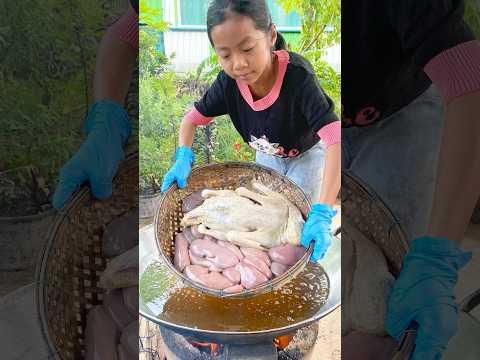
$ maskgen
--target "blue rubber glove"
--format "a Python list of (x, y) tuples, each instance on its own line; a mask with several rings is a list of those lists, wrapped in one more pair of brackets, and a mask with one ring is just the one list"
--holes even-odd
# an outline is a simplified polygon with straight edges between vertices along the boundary
[(301, 241), (301, 245), (307, 248), (310, 244), (311, 241), (314, 241), (314, 250), (310, 259), (315, 262), (322, 259), (332, 242), (331, 225), (333, 218), (337, 212), (331, 206), (324, 204), (314, 204), (312, 207), (302, 231)]
[(194, 162), (194, 155), (192, 151), (189, 147), (185, 146), (181, 146), (177, 148), (176, 155), (176, 161), (169, 171), (167, 173), (164, 178), (161, 189), (161, 192), (165, 192), (170, 186), (175, 180), (180, 188), (184, 188), (186, 185), (188, 177), (191, 171), (193, 160)]
[(457, 332), (458, 310), (455, 300), (454, 290), (457, 280), (459, 269), (466, 265), (471, 258), (472, 253), (461, 251), (454, 242), (444, 238), (422, 237), (416, 239), (411, 242), (409, 251), (403, 261), (403, 265), (400, 275), (396, 281), (389, 297), (386, 322), (386, 328), (389, 334), (398, 340), (413, 320), (419, 324), (414, 352), (412, 360), (436, 360), (441, 358), (449, 340)]
[(131, 133), (131, 127), (126, 110), (116, 102), (108, 100), (102, 100), (94, 103), (89, 110), (85, 123), (87, 138), (73, 157), (60, 170), (59, 182), (53, 198), (53, 206), (58, 209), (62, 208), (72, 194), (84, 183), (88, 181), (93, 195), (97, 198), (101, 199), (109, 197), (112, 192), (112, 180), (118, 169), (118, 164), (124, 157), (123, 147)]

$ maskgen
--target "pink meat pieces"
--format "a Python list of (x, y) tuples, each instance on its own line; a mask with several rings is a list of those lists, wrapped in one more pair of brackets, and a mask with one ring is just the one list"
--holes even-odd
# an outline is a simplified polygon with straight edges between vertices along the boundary
[(242, 253), (246, 256), (255, 257), (261, 260), (269, 266), (270, 266), (271, 262), (270, 258), (266, 252), (259, 249), (246, 247), (241, 247), (240, 249)]
[(268, 278), (272, 278), (272, 273), (269, 266), (264, 262), (258, 258), (250, 255), (245, 257), (242, 261), (246, 264), (247, 264), (255, 268), (263, 274)]
[(204, 234), (203, 239), (206, 239), (214, 242), (217, 243), (217, 239), (209, 235)]
[(188, 242), (183, 234), (180, 233), (176, 235), (175, 240), (174, 266), (181, 272), (184, 270), (187, 265), (190, 265), (190, 259), (188, 251)]
[(207, 257), (212, 258), (216, 256), (218, 251), (219, 251), (219, 246), (212, 241), (207, 239), (195, 239), (190, 246), (190, 251), (195, 255), (201, 257)]
[(214, 264), (209, 258), (205, 258), (194, 255), (191, 250), (189, 250), (189, 254), (191, 262), (191, 264), (195, 265), (199, 265), (205, 267), (211, 271), (215, 271), (220, 272), (223, 270), (219, 267)]
[[(240, 261), (244, 256), (239, 247), (227, 241), (218, 240), (217, 243), (220, 246), (226, 247), (227, 248), (233, 252), (237, 256)], [(215, 238), (209, 237), (210, 238), (214, 239)], [(207, 238), (207, 237), (208, 236), (204, 237)]]
[(236, 265), (239, 261), (238, 257), (232, 251), (225, 247), (220, 246), (212, 241), (207, 239), (198, 239), (191, 243), (190, 249), (193, 254), (200, 257), (205, 257), (218, 267), (223, 268), (227, 268)]
[(283, 245), (271, 248), (268, 252), (268, 254), (273, 262), (276, 262), (288, 266), (294, 265), (303, 255), (305, 252), (305, 248), (288, 244)]
[(122, 289), (123, 297), (124, 304), (125, 304), (129, 313), (136, 318), (138, 317), (139, 309), (139, 297), (138, 286), (134, 286), (136, 287), (132, 287), (124, 288)]
[(131, 357), (125, 348), (122, 344), (119, 344), (117, 348), (118, 356), (118, 360), (137, 360), (137, 358)]
[(251, 289), (259, 285), (268, 281), (268, 278), (254, 267), (245, 263), (243, 259), (237, 266), (237, 270), (241, 273), (241, 285), (248, 289)]
[(194, 225), (190, 227), (190, 231), (191, 230), (193, 236), (197, 239), (202, 239), (204, 236), (204, 234), (198, 231), (199, 227), (198, 225)]
[(190, 265), (185, 268), (185, 274), (189, 279), (202, 285), (209, 288), (219, 290), (223, 289), (228, 288), (234, 285), (233, 283), (229, 281), (226, 277), (217, 272), (210, 272), (207, 268), (197, 265)]
[(102, 251), (106, 257), (115, 257), (129, 250), (138, 244), (138, 209), (131, 211), (120, 217), (115, 218), (107, 225), (103, 234)]
[(241, 279), (240, 273), (236, 268), (235, 266), (223, 270), (222, 274), (229, 280), (233, 283), (238, 284), (240, 283)]
[(182, 205), (182, 211), (184, 212), (188, 212), (194, 209), (199, 206), (203, 203), (205, 199), (202, 196), (202, 191), (196, 191), (191, 194), (184, 199), (183, 198)]
[(190, 244), (197, 238), (193, 235), (191, 227), (186, 227), (182, 232), (189, 244)]
[(88, 313), (87, 318), (87, 325), (85, 333), (85, 348), (86, 346), (85, 360), (117, 360), (117, 344), (120, 339), (120, 334), (114, 321), (107, 313), (102, 305), (93, 307)]
[(279, 276), (286, 272), (288, 268), (286, 265), (280, 263), (274, 262), (272, 262), (270, 269), (274, 276)]
[(124, 302), (123, 294), (122, 289), (115, 289), (105, 294), (103, 302), (104, 307), (106, 311), (114, 321), (116, 325), (118, 330), (121, 331), (130, 323), (137, 318), (139, 312), (134, 316), (129, 312), (127, 307)]
[(297, 254), (298, 259), (300, 259), (305, 254), (307, 249), (301, 246), (295, 246), (295, 247)]
[(125, 351), (129, 358), (134, 359), (132, 358), (138, 359), (138, 347), (139, 343), (138, 339), (139, 329), (139, 323), (137, 319), (130, 323), (123, 331), (120, 338), (120, 343)]
[(238, 285), (238, 284), (231, 287), (224, 289), (224, 292), (227, 293), (236, 293), (240, 292), (244, 290), (244, 287), (242, 285)]

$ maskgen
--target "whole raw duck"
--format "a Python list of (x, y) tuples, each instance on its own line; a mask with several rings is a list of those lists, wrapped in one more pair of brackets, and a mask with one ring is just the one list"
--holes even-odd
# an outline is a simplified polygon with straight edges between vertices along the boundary
[(271, 248), (283, 244), (299, 245), (301, 230), (304, 222), (300, 211), (284, 196), (259, 183), (253, 183), (253, 188), (259, 192), (254, 192), (242, 187), (232, 190), (204, 190), (201, 195), (206, 199), (201, 205), (186, 214), (180, 223), (184, 227), (200, 224), (199, 231), (204, 234), (212, 236), (217, 239), (227, 241), (243, 247), (252, 247), (262, 249)]

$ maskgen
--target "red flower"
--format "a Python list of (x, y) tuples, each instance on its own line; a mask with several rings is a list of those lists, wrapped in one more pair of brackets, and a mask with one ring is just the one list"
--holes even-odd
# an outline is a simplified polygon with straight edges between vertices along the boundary
[(241, 147), (241, 144), (239, 142), (235, 142), (233, 146), (234, 148), (237, 152), (240, 151)]

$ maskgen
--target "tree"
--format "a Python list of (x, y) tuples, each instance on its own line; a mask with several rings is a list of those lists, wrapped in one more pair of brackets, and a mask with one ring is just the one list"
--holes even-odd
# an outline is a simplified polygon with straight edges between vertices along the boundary
[(341, 42), (341, 4), (340, 0), (277, 0), (287, 13), (295, 10), (301, 16), (301, 37), (299, 42), (293, 45), (292, 51), (299, 53), (309, 60), (325, 92), (333, 99), (336, 109), (340, 109), (341, 99), (341, 77), (327, 62), (322, 59), (326, 49)]
[(302, 20), (301, 39), (299, 43), (295, 50), (300, 53), (305, 53), (314, 49), (319, 50), (323, 50), (331, 46), (340, 42), (341, 32), (341, 4), (340, 0), (277, 0), (277, 3), (281, 5), (287, 13), (293, 11), (297, 12), (300, 16)]
[(162, 18), (162, 13), (161, 8), (153, 7), (149, 5), (147, 0), (140, 0), (139, 5), (139, 21), (141, 25), (146, 26), (159, 32), (165, 31), (167, 28), (167, 23), (164, 22)]
[(478, 0), (467, 0), (465, 4), (465, 19), (474, 32), (477, 38), (480, 37), (480, 3), (478, 3)]
[(52, 0), (39, 1), (25, 0), (20, 2), (4, 1), (0, 5), (0, 32), (0, 107), (2, 114), (0, 121), (3, 136), (0, 142), (0, 153), (9, 155), (2, 167), (9, 168), (28, 165), (36, 165), (50, 184), (54, 183), (60, 167), (77, 148), (82, 137), (82, 123), (92, 97), (91, 87), (97, 44), (106, 26), (105, 19), (111, 14), (104, 1), (88, 0), (72, 0), (68, 1)]

